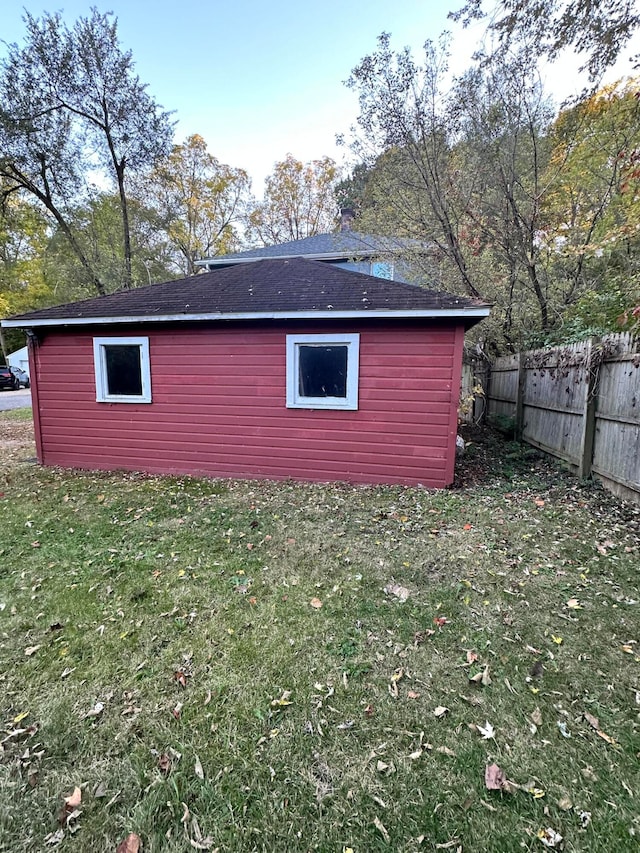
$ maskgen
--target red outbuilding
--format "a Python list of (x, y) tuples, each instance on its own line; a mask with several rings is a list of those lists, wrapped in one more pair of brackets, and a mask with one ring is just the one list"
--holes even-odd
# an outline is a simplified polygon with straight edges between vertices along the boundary
[(487, 304), (298, 258), (280, 260), (262, 260), (203, 273), (196, 276), (37, 311), (2, 321), (4, 326), (27, 329), (38, 458), (42, 464), (80, 468), (231, 477), (398, 484), (444, 487), (453, 482), (458, 406), (464, 331), (490, 313)]

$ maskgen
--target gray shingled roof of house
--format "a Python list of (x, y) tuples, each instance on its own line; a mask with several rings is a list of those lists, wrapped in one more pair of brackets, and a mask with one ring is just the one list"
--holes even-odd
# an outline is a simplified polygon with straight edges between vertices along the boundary
[(317, 259), (321, 256), (332, 258), (355, 259), (361, 257), (372, 257), (397, 253), (402, 250), (411, 250), (428, 251), (430, 246), (415, 240), (377, 236), (351, 231), (341, 231), (336, 233), (326, 233), (280, 244), (207, 258), (196, 263), (201, 266), (224, 266), (262, 258), (309, 257)]
[(218, 269), (187, 278), (116, 293), (83, 301), (38, 310), (2, 321), (7, 327), (28, 327), (143, 321), (209, 320), (313, 317), (368, 316), (436, 317), (441, 316), (462, 316), (466, 325), (472, 325), (489, 313), (488, 305), (480, 301), (425, 289), (415, 285), (391, 281), (300, 258), (286, 260), (265, 260)]

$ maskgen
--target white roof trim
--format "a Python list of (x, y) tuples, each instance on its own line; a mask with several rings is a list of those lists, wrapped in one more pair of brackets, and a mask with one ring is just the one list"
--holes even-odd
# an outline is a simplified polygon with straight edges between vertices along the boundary
[(359, 320), (374, 319), (431, 319), (480, 318), (489, 316), (490, 309), (482, 306), (457, 309), (395, 310), (352, 310), (344, 311), (324, 310), (269, 312), (205, 313), (191, 314), (187, 313), (156, 315), (56, 318), (21, 320), (2, 319), (0, 323), (4, 328), (28, 328), (62, 326), (79, 326), (169, 322), (244, 320), (286, 320), (309, 319), (316, 320), (355, 319)]
[(249, 262), (255, 262), (263, 260), (291, 260), (302, 257), (306, 260), (356, 260), (360, 258), (370, 258), (394, 253), (393, 249), (362, 248), (357, 250), (349, 250), (340, 252), (304, 253), (298, 255), (294, 253), (289, 253), (281, 255), (267, 255), (232, 258), (224, 258), (224, 257), (204, 259), (195, 262), (196, 266), (208, 267), (221, 265), (225, 266)]

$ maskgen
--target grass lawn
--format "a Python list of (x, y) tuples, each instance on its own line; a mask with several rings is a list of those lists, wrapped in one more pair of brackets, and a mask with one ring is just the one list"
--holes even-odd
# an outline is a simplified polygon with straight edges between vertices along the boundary
[[(0, 706), (0, 849), (4, 851), (105, 851), (126, 850), (163, 851), (492, 851), (545, 850), (545, 844), (570, 851), (627, 851), (640, 847), (639, 509), (567, 476), (549, 460), (490, 436), (478, 439), (460, 465), (458, 486), (450, 491), (167, 478), (43, 469), (33, 464), (29, 422), (16, 412), (0, 415)], [(493, 777), (498, 790), (487, 789), (486, 768), (494, 764)]]

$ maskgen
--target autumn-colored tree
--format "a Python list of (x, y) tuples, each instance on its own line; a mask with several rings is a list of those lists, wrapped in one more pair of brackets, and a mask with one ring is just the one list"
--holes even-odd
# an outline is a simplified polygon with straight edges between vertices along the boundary
[(266, 246), (300, 239), (331, 231), (336, 226), (337, 210), (334, 188), (339, 176), (337, 166), (331, 158), (325, 157), (305, 164), (288, 154), (284, 160), (275, 164), (274, 172), (266, 178), (264, 199), (250, 212), (247, 223), (247, 239)]
[(613, 326), (617, 317), (631, 306), (640, 294), (640, 108), (637, 96), (640, 80), (634, 79), (619, 82), (601, 89), (575, 106), (560, 113), (550, 133), (552, 154), (546, 176), (547, 184), (544, 201), (544, 227), (538, 235), (540, 246), (547, 254), (555, 282), (562, 292), (562, 301), (567, 310), (565, 321), (581, 319), (585, 329), (600, 331)]
[[(8, 195), (0, 208), (0, 318), (39, 307), (51, 302), (52, 295), (43, 275), (43, 256), (48, 240), (47, 222), (37, 208), (17, 191)], [(18, 344), (19, 332), (5, 331), (0, 337), (4, 358), (7, 354), (7, 347), (14, 343)]]
[(197, 134), (189, 137), (183, 144), (175, 146), (169, 156), (159, 161), (155, 169), (139, 188), (145, 203), (154, 210), (156, 223), (164, 235), (174, 268), (183, 275), (192, 275), (197, 272), (196, 261), (205, 257), (231, 252), (239, 246), (240, 238), (239, 227), (246, 217), (250, 188), (250, 180), (246, 171), (223, 164), (208, 152), (206, 141)]

